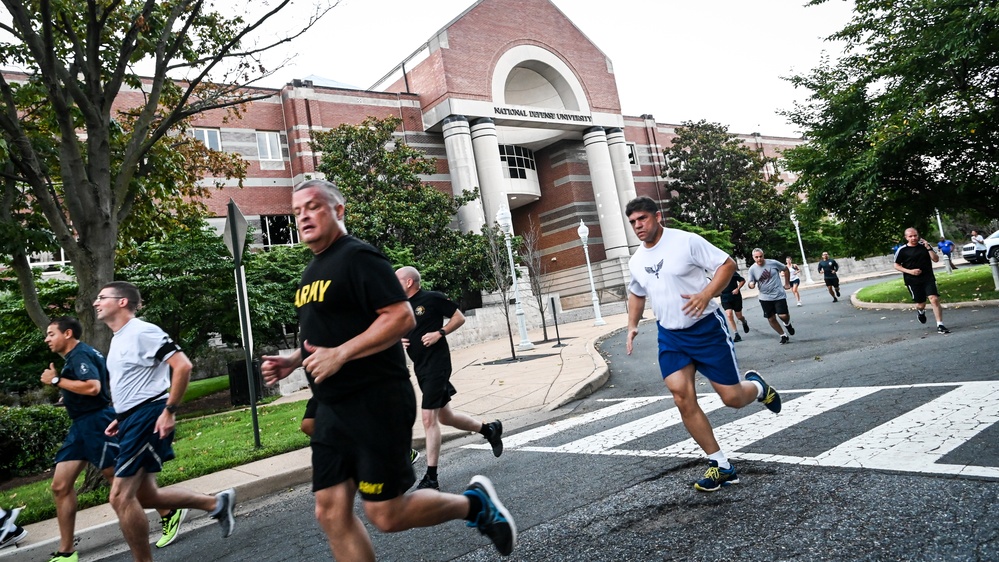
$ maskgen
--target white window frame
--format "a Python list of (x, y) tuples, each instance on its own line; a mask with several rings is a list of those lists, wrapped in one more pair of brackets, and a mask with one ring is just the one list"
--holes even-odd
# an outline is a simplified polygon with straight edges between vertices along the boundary
[(257, 131), (256, 136), (258, 152), (258, 159), (262, 161), (283, 161), (280, 137), (280, 133), (276, 131)]
[(220, 130), (216, 128), (204, 128), (198, 127), (193, 129), (193, 134), (195, 138), (203, 143), (209, 149), (217, 151), (222, 151)]

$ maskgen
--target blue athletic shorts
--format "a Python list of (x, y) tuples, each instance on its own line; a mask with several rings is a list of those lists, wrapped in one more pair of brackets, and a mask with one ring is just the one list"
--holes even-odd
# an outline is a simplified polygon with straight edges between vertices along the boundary
[(162, 439), (154, 431), (157, 418), (162, 414), (166, 404), (165, 399), (139, 406), (123, 420), (119, 420), (118, 435), (120, 448), (115, 473), (115, 477), (127, 477), (136, 475), (141, 468), (148, 473), (157, 473), (161, 471), (164, 463), (175, 458), (172, 448), (173, 432)]
[(85, 414), (73, 419), (69, 432), (55, 458), (55, 464), (67, 461), (87, 461), (100, 470), (114, 466), (119, 449), (117, 438), (105, 435), (105, 430), (114, 419), (114, 410), (110, 407)]
[(732, 385), (739, 384), (740, 380), (734, 345), (729, 335), (727, 323), (721, 311), (717, 309), (711, 314), (706, 316), (689, 328), (678, 330), (667, 330), (658, 324), (659, 363), (663, 379), (675, 372), (693, 363), (697, 371), (713, 382), (724, 385)]

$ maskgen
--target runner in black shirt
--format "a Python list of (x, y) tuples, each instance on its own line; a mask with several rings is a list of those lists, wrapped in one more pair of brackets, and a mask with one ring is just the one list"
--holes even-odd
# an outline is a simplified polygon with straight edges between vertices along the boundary
[(311, 443), (316, 516), (329, 541), (334, 557), (341, 560), (374, 560), (375, 552), (364, 525), (354, 516), (354, 499), (359, 492), (368, 520), (382, 532), (394, 532), (463, 519), (489, 537), (502, 555), (510, 554), (516, 543), (516, 529), (513, 519), (498, 498), (488, 477), (475, 476), (461, 496), (428, 489), (405, 493), (415, 481), (410, 455), (416, 403), (400, 340), (416, 326), (412, 309), (387, 259), (373, 247), (346, 234), (344, 223), (344, 197), (333, 184), (323, 180), (310, 180), (296, 186), (291, 199), (301, 240), (313, 251), (314, 259), (306, 269), (295, 300), (301, 326), (302, 347), (290, 356), (263, 356), (262, 371), (267, 384), (273, 384), (303, 366), (318, 404)]
[[(426, 436), (427, 472), (416, 488), (439, 488), (437, 473), (441, 440), (440, 424), (482, 434), (490, 443), (496, 458), (502, 453), (502, 423), (498, 420), (488, 423), (480, 422), (465, 414), (453, 411), (449, 403), (456, 390), (449, 380), (452, 373), (452, 366), (448, 343), (445, 337), (462, 326), (466, 319), (456, 304), (440, 292), (422, 290), (420, 272), (414, 267), (406, 266), (396, 271), (396, 275), (413, 308), (417, 325), (403, 340), (403, 344), (414, 363), (414, 369), (422, 394), (422, 420)], [(446, 326), (442, 323), (445, 317), (450, 319)]]
[(895, 254), (894, 265), (895, 269), (903, 273), (903, 279), (916, 305), (917, 319), (922, 324), (926, 324), (925, 306), (928, 298), (936, 320), (938, 333), (945, 334), (951, 332), (942, 324), (942, 308), (939, 301), (939, 295), (931, 265), (940, 259), (934, 249), (919, 234), (915, 228), (908, 228), (905, 232), (907, 244), (899, 248)]

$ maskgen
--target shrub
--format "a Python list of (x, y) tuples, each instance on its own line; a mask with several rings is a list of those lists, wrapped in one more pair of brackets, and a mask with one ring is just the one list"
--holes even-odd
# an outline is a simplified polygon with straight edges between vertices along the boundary
[(43, 471), (51, 466), (55, 456), (70, 427), (70, 419), (65, 409), (44, 405), (25, 407), (0, 407), (0, 481), (16, 477), (36, 474)]

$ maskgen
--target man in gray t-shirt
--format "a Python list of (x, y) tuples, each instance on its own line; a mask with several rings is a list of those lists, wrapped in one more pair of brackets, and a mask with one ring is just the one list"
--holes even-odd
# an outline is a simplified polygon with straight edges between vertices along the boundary
[[(749, 269), (747, 274), (748, 288), (759, 288), (759, 300), (765, 317), (771, 326), (779, 335), (781, 344), (789, 343), (789, 337), (796, 332), (791, 324), (785, 290), (790, 288), (789, 274), (786, 266), (780, 261), (765, 259), (763, 249), (755, 248), (752, 254), (754, 263)], [(777, 322), (777, 316), (782, 321), (783, 327)]]

